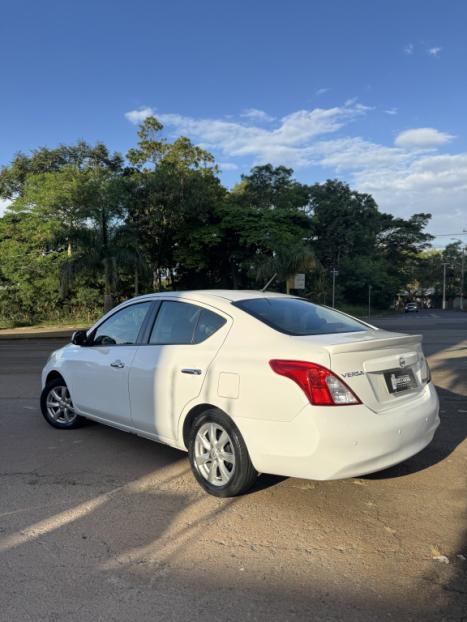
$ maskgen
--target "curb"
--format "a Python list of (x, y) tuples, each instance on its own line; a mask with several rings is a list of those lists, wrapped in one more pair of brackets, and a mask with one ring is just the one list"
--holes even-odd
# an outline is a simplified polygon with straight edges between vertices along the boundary
[(19, 332), (6, 330), (4, 331), (0, 331), (0, 340), (10, 340), (33, 339), (45, 339), (62, 338), (71, 337), (71, 336), (75, 329), (62, 329), (50, 330), (44, 329), (43, 331), (39, 330)]

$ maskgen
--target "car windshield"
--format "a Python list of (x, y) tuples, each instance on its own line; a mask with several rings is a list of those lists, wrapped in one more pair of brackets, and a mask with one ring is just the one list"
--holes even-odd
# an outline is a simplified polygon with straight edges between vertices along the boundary
[(232, 303), (237, 307), (245, 311), (264, 323), (281, 332), (296, 336), (328, 334), (363, 331), (368, 330), (365, 325), (337, 311), (316, 305), (304, 299), (296, 298), (277, 298), (256, 298), (243, 300)]

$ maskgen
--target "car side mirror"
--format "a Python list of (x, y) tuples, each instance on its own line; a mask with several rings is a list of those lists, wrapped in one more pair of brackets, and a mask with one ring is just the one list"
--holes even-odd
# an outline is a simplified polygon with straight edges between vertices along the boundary
[(87, 332), (86, 330), (80, 330), (76, 331), (72, 334), (71, 341), (74, 345), (83, 346), (87, 345), (88, 341)]

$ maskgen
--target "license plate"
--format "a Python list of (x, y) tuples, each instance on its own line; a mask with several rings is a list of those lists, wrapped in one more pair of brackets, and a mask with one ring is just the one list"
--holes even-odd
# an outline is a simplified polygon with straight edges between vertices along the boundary
[(385, 378), (388, 389), (390, 393), (398, 393), (412, 389), (416, 388), (417, 384), (412, 370), (396, 370), (385, 373)]

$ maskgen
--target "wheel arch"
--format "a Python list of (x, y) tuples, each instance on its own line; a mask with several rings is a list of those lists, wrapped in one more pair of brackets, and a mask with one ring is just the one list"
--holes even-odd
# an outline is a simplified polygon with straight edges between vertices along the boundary
[(182, 433), (182, 439), (184, 447), (188, 450), (188, 446), (189, 436), (190, 430), (196, 417), (205, 412), (213, 409), (221, 413), (234, 423), (233, 419), (223, 410), (218, 406), (214, 404), (208, 403), (201, 403), (203, 404), (198, 404), (190, 409), (186, 415), (183, 422)]
[(62, 374), (60, 373), (56, 370), (53, 370), (48, 373), (46, 377), (45, 382), (46, 385), (53, 381), (57, 379), (60, 379), (66, 382)]

